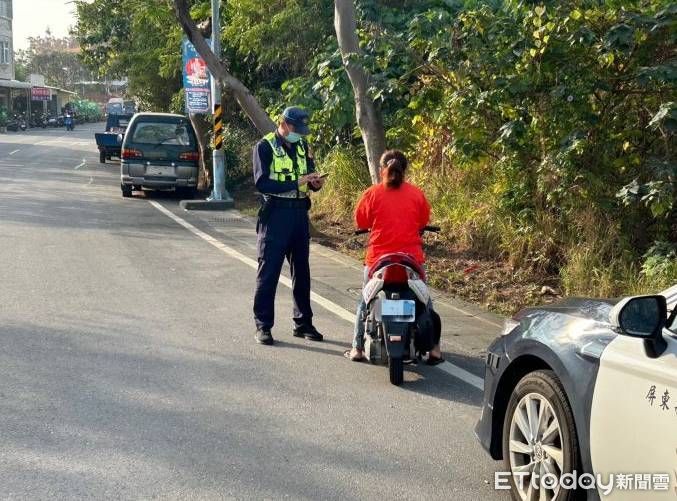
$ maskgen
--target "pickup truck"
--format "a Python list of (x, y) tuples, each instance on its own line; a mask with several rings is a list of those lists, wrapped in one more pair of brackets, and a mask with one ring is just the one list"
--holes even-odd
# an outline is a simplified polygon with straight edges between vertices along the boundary
[(95, 133), (96, 142), (100, 155), (100, 163), (105, 163), (107, 159), (114, 157), (120, 158), (122, 142), (128, 125), (133, 115), (131, 114), (109, 114), (107, 118), (106, 131), (102, 133)]

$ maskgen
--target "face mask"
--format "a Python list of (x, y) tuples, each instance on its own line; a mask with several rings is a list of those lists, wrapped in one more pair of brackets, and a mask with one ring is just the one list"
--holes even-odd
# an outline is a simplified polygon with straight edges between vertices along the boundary
[(301, 135), (295, 132), (290, 132), (285, 138), (288, 142), (293, 143), (297, 143), (302, 139)]

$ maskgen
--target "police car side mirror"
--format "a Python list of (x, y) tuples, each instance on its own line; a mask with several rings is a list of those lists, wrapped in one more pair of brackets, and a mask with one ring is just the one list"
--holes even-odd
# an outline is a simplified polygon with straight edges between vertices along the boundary
[(623, 335), (644, 339), (645, 353), (651, 358), (656, 358), (662, 354), (667, 347), (667, 341), (663, 338), (662, 329), (666, 325), (667, 315), (667, 304), (664, 296), (636, 296), (623, 299), (613, 308), (610, 314), (610, 321), (614, 330)]

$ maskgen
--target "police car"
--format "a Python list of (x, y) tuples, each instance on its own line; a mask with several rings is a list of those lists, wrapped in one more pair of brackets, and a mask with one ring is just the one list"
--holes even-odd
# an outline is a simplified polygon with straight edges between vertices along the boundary
[(481, 416), (475, 430), (477, 437), (493, 458), (504, 460), (505, 472), (496, 473), (496, 487), (510, 489), (515, 500), (609, 499), (614, 500), (677, 499), (677, 307), (677, 289), (676, 285), (658, 295), (631, 297), (619, 300), (568, 299), (558, 304), (526, 309), (507, 321), (502, 334), (489, 348), (486, 363), (485, 390)]

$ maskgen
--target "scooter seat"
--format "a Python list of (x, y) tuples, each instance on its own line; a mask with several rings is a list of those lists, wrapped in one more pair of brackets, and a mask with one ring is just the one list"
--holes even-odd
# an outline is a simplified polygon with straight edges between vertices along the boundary
[(371, 266), (368, 273), (369, 278), (372, 278), (376, 272), (385, 267), (396, 264), (407, 267), (413, 270), (425, 281), (426, 277), (425, 270), (416, 260), (413, 256), (405, 253), (389, 253), (380, 257), (378, 261)]

